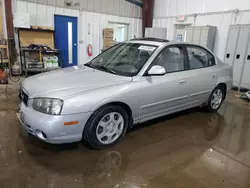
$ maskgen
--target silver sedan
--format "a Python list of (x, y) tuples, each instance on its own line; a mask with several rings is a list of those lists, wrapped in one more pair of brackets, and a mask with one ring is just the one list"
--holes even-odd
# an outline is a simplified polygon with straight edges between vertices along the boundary
[(128, 126), (140, 123), (155, 118), (197, 106), (206, 106), (209, 111), (213, 112), (218, 110), (226, 96), (227, 90), (231, 88), (232, 81), (231, 72), (231, 68), (224, 64), (207, 49), (198, 45), (154, 39), (137, 39), (118, 44), (102, 53), (88, 63), (30, 77), (23, 82), (21, 86), (21, 97), (22, 101), (19, 115), (18, 116), (23, 126), (27, 131), (43, 141), (53, 144), (75, 142), (85, 139), (93, 148), (100, 149), (112, 145), (122, 138), (125, 134)]

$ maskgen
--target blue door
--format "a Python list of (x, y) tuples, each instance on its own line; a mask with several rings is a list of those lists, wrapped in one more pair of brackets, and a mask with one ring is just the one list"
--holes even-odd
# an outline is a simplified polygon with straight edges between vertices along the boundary
[(62, 67), (67, 67), (77, 65), (77, 17), (72, 17), (66, 16), (56, 15), (54, 16), (55, 30), (55, 47), (60, 50), (61, 54), (62, 62)]

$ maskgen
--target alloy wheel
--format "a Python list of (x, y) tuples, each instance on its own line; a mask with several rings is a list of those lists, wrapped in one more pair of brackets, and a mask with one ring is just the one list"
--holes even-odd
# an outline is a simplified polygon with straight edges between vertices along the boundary
[(99, 121), (96, 131), (96, 136), (99, 142), (100, 142), (103, 144), (110, 144), (116, 141), (121, 135), (123, 131), (124, 125), (124, 119), (122, 115), (120, 113), (116, 112), (111, 112), (107, 114)]

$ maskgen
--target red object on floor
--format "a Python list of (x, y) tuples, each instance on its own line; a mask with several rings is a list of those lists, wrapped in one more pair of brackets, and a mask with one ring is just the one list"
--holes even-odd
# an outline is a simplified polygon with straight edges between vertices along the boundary
[(6, 76), (6, 72), (4, 70), (0, 69), (0, 80), (5, 80)]

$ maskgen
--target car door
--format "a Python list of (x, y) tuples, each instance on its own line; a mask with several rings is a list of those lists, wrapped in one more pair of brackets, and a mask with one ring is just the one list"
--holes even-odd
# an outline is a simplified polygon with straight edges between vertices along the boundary
[(210, 93), (216, 84), (217, 78), (215, 66), (215, 58), (209, 51), (202, 47), (194, 45), (188, 45), (186, 46), (188, 58), (188, 64), (189, 70), (186, 75), (187, 81), (187, 86), (188, 96), (189, 94), (188, 102), (193, 104), (193, 106), (200, 105), (208, 99)]
[(147, 70), (149, 70), (152, 66), (156, 65), (160, 65), (166, 69), (166, 74), (159, 76), (147, 76), (147, 71), (145, 72), (145, 76), (141, 77), (141, 83), (140, 110), (140, 117), (141, 121), (145, 121), (157, 117), (176, 111), (178, 111), (187, 107), (187, 100), (188, 96), (186, 90), (186, 74), (187, 66), (186, 59), (184, 55), (183, 45), (172, 45), (164, 48), (156, 57)]

